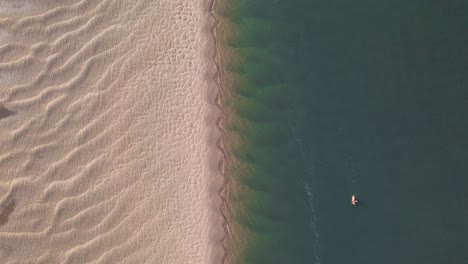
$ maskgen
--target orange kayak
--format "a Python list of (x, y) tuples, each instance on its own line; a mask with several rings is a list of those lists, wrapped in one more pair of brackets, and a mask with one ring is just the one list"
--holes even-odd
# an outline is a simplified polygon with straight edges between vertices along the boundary
[(351, 202), (351, 203), (353, 206), (357, 205), (358, 201), (359, 200), (357, 200), (355, 195), (352, 195)]

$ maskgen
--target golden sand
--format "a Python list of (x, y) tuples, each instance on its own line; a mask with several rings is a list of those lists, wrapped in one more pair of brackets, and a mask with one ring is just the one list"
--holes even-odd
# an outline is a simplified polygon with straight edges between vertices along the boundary
[(224, 253), (220, 242), (223, 238), (222, 217), (219, 210), (221, 202), (218, 192), (224, 181), (217, 168), (222, 156), (216, 145), (219, 135), (215, 121), (221, 116), (214, 102), (218, 88), (212, 77), (216, 74), (214, 41), (212, 32), (214, 21), (210, 13), (211, 2), (203, 0), (60, 0), (7, 0), (0, 3), (0, 136), (0, 263), (220, 263)]

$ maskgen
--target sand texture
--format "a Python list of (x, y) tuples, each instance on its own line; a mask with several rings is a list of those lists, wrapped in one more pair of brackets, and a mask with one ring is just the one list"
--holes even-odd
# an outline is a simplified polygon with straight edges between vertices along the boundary
[(218, 193), (224, 182), (218, 168), (222, 155), (216, 145), (220, 135), (215, 123), (221, 115), (215, 103), (218, 88), (213, 79), (216, 73), (214, 41), (212, 33), (215, 21), (210, 13), (211, 2), (199, 0), (16, 0), (0, 1), (0, 263), (221, 263), (223, 256), (223, 218), (219, 210), (222, 203)]

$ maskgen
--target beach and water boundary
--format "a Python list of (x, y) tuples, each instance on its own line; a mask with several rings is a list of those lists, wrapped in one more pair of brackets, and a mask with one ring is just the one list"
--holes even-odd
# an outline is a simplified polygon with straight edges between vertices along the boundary
[[(463, 1), (432, 2), (418, 1), (365, 2), (252, 0), (222, 1), (81, 0), (3, 1), (0, 5), (0, 203), (0, 262), (5, 263), (249, 263), (462, 263), (466, 258), (467, 215), (466, 177), (468, 152), (466, 106), (467, 4)], [(348, 202), (351, 195), (357, 193), (362, 205), (353, 209)]]

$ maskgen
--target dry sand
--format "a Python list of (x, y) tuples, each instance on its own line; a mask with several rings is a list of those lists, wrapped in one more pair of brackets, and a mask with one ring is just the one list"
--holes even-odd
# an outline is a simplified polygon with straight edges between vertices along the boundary
[(203, 0), (5, 0), (0, 3), (0, 144), (0, 263), (220, 263), (225, 253), (221, 244), (224, 234), (222, 226), (224, 219), (220, 213), (221, 198), (218, 193), (224, 181), (218, 168), (222, 155), (216, 145), (220, 135), (215, 123), (220, 115), (215, 102), (218, 87), (212, 79), (216, 73), (213, 32), (214, 20), (210, 14), (211, 2)]
[(3, 107), (0, 107), (0, 119), (2, 119), (10, 116), (14, 114), (15, 113)]

